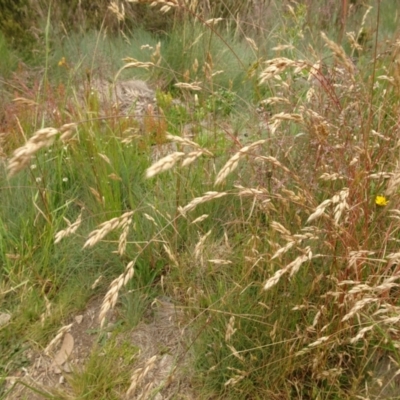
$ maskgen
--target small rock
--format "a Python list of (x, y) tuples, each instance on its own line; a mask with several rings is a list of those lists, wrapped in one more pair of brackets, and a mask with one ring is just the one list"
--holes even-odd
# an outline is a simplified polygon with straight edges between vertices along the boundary
[(60, 349), (54, 358), (53, 363), (55, 367), (61, 366), (65, 363), (72, 352), (72, 351), (74, 347), (74, 340), (73, 336), (69, 333), (64, 334), (64, 338)]
[(53, 366), (53, 370), (54, 374), (58, 375), (61, 374), (62, 371), (61, 370), (58, 366)]
[(5, 325), (10, 321), (11, 317), (11, 315), (6, 313), (0, 313), (0, 326)]
[(66, 362), (63, 366), (63, 368), (64, 372), (69, 373), (71, 373), (72, 370), (69, 362)]
[(75, 321), (78, 323), (76, 324), (81, 324), (81, 323), (83, 319), (83, 315), (77, 315), (79, 316), (75, 316)]

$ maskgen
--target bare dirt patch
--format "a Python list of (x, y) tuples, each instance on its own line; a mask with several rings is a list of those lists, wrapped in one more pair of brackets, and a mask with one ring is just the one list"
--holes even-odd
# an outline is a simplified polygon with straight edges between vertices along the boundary
[(91, 301), (84, 312), (74, 316), (70, 320), (71, 328), (63, 334), (53, 352), (48, 356), (45, 351), (31, 351), (28, 355), (32, 362), (29, 368), (19, 371), (7, 379), (9, 391), (6, 399), (30, 399), (37, 400), (55, 396), (55, 398), (75, 398), (69, 380), (85, 368), (88, 359), (101, 341), (106, 341), (113, 337), (118, 347), (127, 346), (136, 350), (129, 365), (130, 387), (122, 393), (120, 398), (129, 399), (147, 399), (164, 400), (173, 398), (178, 399), (195, 399), (190, 383), (190, 354), (187, 350), (188, 342), (188, 334), (185, 329), (185, 314), (167, 298), (157, 298), (152, 304), (148, 313), (150, 317), (146, 318), (147, 322), (140, 322), (136, 328), (131, 331), (118, 332), (117, 312), (111, 312), (108, 316), (109, 323), (105, 329), (100, 329), (98, 317), (102, 302), (102, 298)]

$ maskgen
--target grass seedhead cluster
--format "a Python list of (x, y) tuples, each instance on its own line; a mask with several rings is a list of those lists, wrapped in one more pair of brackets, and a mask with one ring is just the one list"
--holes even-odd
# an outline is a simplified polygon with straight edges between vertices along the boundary
[(117, 278), (110, 284), (110, 288), (105, 297), (101, 308), (99, 316), (100, 326), (103, 327), (106, 317), (107, 312), (114, 307), (118, 299), (120, 289), (127, 285), (127, 283), (131, 280), (134, 275), (134, 262), (132, 261), (127, 265), (124, 273)]
[(34, 133), (32, 137), (20, 148), (14, 151), (12, 158), (8, 161), (8, 169), (10, 177), (14, 175), (29, 165), (33, 155), (41, 149), (51, 146), (55, 139), (56, 135), (60, 134), (60, 139), (63, 141), (67, 140), (72, 134), (76, 124), (72, 123), (63, 125), (59, 130), (52, 128), (47, 128), (41, 129)]

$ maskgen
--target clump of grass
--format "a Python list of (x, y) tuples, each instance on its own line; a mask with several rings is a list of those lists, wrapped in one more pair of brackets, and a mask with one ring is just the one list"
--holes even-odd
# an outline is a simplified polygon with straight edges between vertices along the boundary
[[(397, 337), (391, 329), (398, 299), (389, 294), (397, 284), (398, 277), (392, 259), (395, 255), (397, 225), (386, 210), (397, 203), (393, 181), (385, 183), (384, 176), (392, 176), (395, 156), (389, 143), (396, 143), (396, 119), (384, 117), (381, 106), (392, 113), (395, 87), (383, 87), (378, 103), (375, 80), (363, 81), (349, 57), (335, 42), (322, 35), (322, 39), (333, 54), (333, 63), (323, 72), (321, 60), (293, 60), (285, 57), (269, 60), (260, 76), (262, 83), (285, 76), (285, 80), (278, 79), (270, 84), (271, 94), (289, 100), (283, 110), (270, 117), (272, 137), (268, 142), (271, 157), (254, 152), (247, 163), (254, 172), (262, 164), (269, 177), (268, 190), (264, 192), (250, 185), (258, 182), (254, 175), (248, 182), (248, 175), (235, 174), (243, 194), (244, 181), (250, 186), (246, 193), (253, 196), (252, 207), (244, 209), (245, 219), (233, 220), (225, 231), (230, 248), (238, 247), (228, 260), (243, 266), (228, 277), (220, 270), (221, 277), (218, 284), (210, 285), (217, 268), (209, 267), (212, 275), (208, 275), (204, 261), (196, 263), (198, 252), (211, 232), (202, 237), (196, 246), (188, 250), (200, 270), (189, 274), (185, 282), (206, 305), (198, 310), (212, 320), (208, 338), (200, 341), (199, 350), (203, 348), (202, 363), (210, 367), (203, 379), (215, 389), (218, 381), (222, 392), (230, 392), (229, 397), (250, 392), (262, 396), (275, 394), (286, 397), (312, 395), (351, 397), (358, 393), (377, 352), (382, 340), (394, 345)], [(237, 331), (237, 345), (224, 344), (224, 330), (216, 327), (224, 314), (252, 320), (251, 332), (244, 321)], [(267, 141), (263, 140), (242, 148), (221, 168), (215, 183), (220, 185), (228, 175), (234, 172), (242, 156)], [(248, 245), (245, 250), (236, 244), (234, 227), (250, 220), (258, 207), (266, 213), (265, 222), (259, 219), (243, 234)], [(286, 83), (306, 73), (305, 94)], [(188, 204), (186, 212), (205, 201), (210, 192)], [(270, 334), (263, 334), (254, 327), (270, 326)], [(259, 382), (263, 370), (268, 370), (268, 382)], [(257, 288), (261, 292), (253, 298), (249, 292)], [(253, 261), (247, 276), (245, 264)], [(379, 68), (375, 53), (373, 70)], [(373, 128), (378, 127), (385, 135), (379, 133)], [(251, 313), (244, 313), (244, 308), (251, 309)], [(283, 282), (285, 275), (292, 280)], [(275, 375), (271, 368), (277, 364)], [(193, 262), (187, 270), (193, 271)], [(283, 296), (285, 304), (279, 305)]]
[(70, 394), (63, 391), (53, 391), (60, 399), (73, 397), (86, 397), (92, 399), (104, 399), (102, 398), (117, 399), (121, 397), (129, 386), (129, 364), (134, 360), (138, 353), (138, 349), (132, 345), (118, 343), (116, 339), (109, 341), (104, 345), (94, 349), (93, 350), (83, 366), (79, 368), (77, 367), (68, 378), (68, 383), (70, 386)]
[[(75, 97), (68, 103), (69, 113), (63, 112), (57, 96), (48, 97), (46, 89), (30, 106), (34, 112), (12, 127), (19, 133), (15, 152), (7, 165), (13, 187), (3, 178), (3, 195), (13, 216), (25, 208), (22, 221), (11, 221), (3, 210), (1, 221), (5, 290), (2, 300), (16, 319), (2, 332), (8, 344), (13, 330), (21, 332), (28, 321), (35, 320), (35, 332), (30, 338), (43, 343), (62, 320), (61, 312), (52, 314), (54, 304), (63, 308), (68, 293), (83, 285), (89, 297), (91, 284), (103, 275), (103, 286), (96, 289), (105, 295), (99, 318), (103, 327), (109, 310), (128, 299), (123, 294), (131, 285), (146, 298), (135, 310), (140, 314), (152, 298), (163, 293), (187, 307), (188, 348), (194, 350), (195, 368), (193, 383), (204, 398), (350, 398), (375, 395), (375, 365), (390, 357), (393, 367), (398, 361), (398, 244), (398, 94), (396, 68), (389, 69), (379, 46), (379, 20), (373, 52), (359, 44), (354, 33), (342, 47), (330, 35), (311, 32), (307, 56), (301, 54), (303, 33), (299, 31), (309, 9), (288, 9), (294, 26), (282, 26), (272, 47), (259, 52), (260, 44), (248, 37), (240, 45), (217, 29), (217, 21), (191, 20), (171, 33), (168, 40), (149, 43), (147, 56), (126, 59), (126, 64), (114, 67), (117, 78), (122, 72), (143, 71), (163, 82), (156, 93), (157, 111), (146, 115), (141, 126), (134, 116), (118, 115), (94, 93), (86, 93), (86, 104)], [(95, 354), (80, 377), (77, 373), (70, 382), (75, 395), (111, 396), (136, 392), (155, 362), (151, 357), (143, 367), (117, 370), (124, 377), (110, 386), (104, 371), (114, 367), (113, 355), (107, 355), (103, 364)], [(64, 66), (71, 93), (87, 88), (72, 88), (77, 72)], [(47, 107), (35, 108), (43, 99), (58, 107), (59, 113), (46, 114)], [(61, 128), (27, 128), (41, 119)], [(154, 147), (172, 150), (153, 163)], [(359, 30), (368, 24), (366, 13)], [(181, 96), (176, 108), (171, 98)], [(361, 55), (357, 64), (349, 55)], [(372, 62), (363, 65), (368, 53)], [(66, 277), (75, 282), (68, 287)], [(27, 307), (26, 299), (37, 309)]]

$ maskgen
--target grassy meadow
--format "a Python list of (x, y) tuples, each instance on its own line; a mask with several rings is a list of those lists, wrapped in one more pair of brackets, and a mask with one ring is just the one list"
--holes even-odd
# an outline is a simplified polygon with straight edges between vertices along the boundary
[[(142, 20), (132, 19), (130, 2), (109, 2), (98, 26), (68, 26), (54, 8), (39, 1), (35, 42), (20, 47), (0, 31), (0, 398), (97, 399), (391, 399), (400, 398), (400, 265), (400, 43), (397, 30), (400, 1), (252, 1), (243, 9), (241, 1), (215, 1), (209, 9), (205, 1), (136, 2)], [(97, 300), (96, 327), (90, 333), (94, 344), (81, 364), (59, 374), (59, 386), (25, 380), (39, 357), (53, 357), (76, 316), (83, 313)], [(180, 314), (175, 330), (182, 335), (180, 353), (163, 347), (144, 357), (130, 334), (153, 319), (153, 311), (160, 299), (166, 299)], [(132, 80), (145, 80), (156, 98), (139, 117), (133, 111), (138, 100), (134, 97), (128, 112), (101, 93), (99, 82), (108, 82), (114, 90)], [(142, 384), (165, 353), (174, 361), (161, 383), (151, 386)]]

